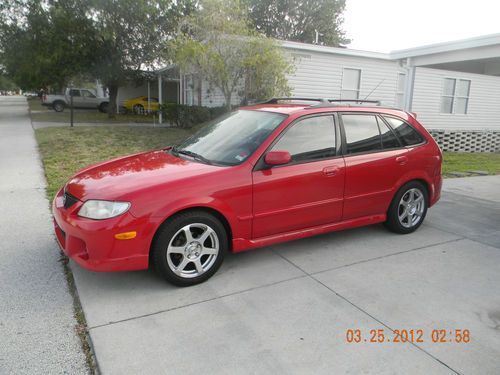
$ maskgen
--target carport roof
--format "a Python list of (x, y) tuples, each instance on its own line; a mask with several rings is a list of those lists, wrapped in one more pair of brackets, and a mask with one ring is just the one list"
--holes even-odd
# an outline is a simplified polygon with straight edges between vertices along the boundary
[(423, 67), (490, 75), (500, 76), (500, 33), (466, 39), (429, 45), (397, 51), (393, 51), (389, 54), (392, 59), (406, 60), (409, 66)]

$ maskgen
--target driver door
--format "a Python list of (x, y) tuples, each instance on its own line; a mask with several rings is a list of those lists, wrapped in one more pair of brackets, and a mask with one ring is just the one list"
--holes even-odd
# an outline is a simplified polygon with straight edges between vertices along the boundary
[(83, 107), (88, 108), (96, 108), (97, 106), (97, 100), (95, 95), (88, 90), (81, 90), (81, 94), (83, 99)]
[(272, 167), (264, 166), (258, 167), (253, 172), (253, 238), (260, 238), (336, 222), (341, 220), (342, 216), (345, 173), (345, 164), (344, 160), (337, 151), (339, 144), (339, 137), (332, 114), (322, 114), (299, 119), (288, 127), (270, 150), (279, 150), (288, 151), (292, 157), (291, 162), (285, 165)]

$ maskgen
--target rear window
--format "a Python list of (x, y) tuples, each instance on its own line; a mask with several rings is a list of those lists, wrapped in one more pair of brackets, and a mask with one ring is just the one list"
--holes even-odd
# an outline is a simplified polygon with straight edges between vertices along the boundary
[(401, 119), (397, 119), (392, 117), (385, 117), (384, 117), (392, 127), (397, 135), (404, 146), (409, 146), (419, 144), (425, 141), (423, 136), (416, 131), (413, 127)]

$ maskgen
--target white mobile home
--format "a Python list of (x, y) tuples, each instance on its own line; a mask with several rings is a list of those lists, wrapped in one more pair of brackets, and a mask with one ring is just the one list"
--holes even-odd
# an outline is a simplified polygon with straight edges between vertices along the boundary
[[(384, 106), (396, 107), (415, 112), (424, 126), (429, 129), (444, 150), (463, 151), (500, 151), (500, 34), (492, 35), (392, 52), (388, 54), (291, 42), (281, 42), (282, 46), (295, 62), (295, 72), (288, 77), (295, 97), (354, 99), (379, 99)], [(183, 104), (209, 106), (220, 106), (224, 104), (224, 98), (217, 90), (210, 87), (200, 76), (179, 74), (177, 67), (167, 67), (156, 72), (158, 78), (154, 89), (162, 102), (167, 100)], [(241, 98), (233, 97), (233, 104), (238, 105)], [(139, 95), (146, 95), (143, 87), (135, 90), (142, 90)]]

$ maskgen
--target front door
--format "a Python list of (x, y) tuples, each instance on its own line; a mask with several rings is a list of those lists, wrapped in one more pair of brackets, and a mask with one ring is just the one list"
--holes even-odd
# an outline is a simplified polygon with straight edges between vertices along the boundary
[(345, 172), (344, 159), (338, 154), (336, 129), (333, 114), (312, 116), (300, 119), (288, 127), (271, 149), (288, 151), (293, 158), (289, 164), (281, 166), (259, 168), (253, 172), (253, 212), (254, 216), (253, 227), (253, 238), (260, 238), (293, 231), (336, 222), (340, 220), (342, 216), (343, 195)]
[(83, 99), (82, 104), (83, 102), (82, 107), (85, 108), (97, 108), (97, 99), (95, 95), (91, 92), (88, 90), (81, 90), (81, 94)]

